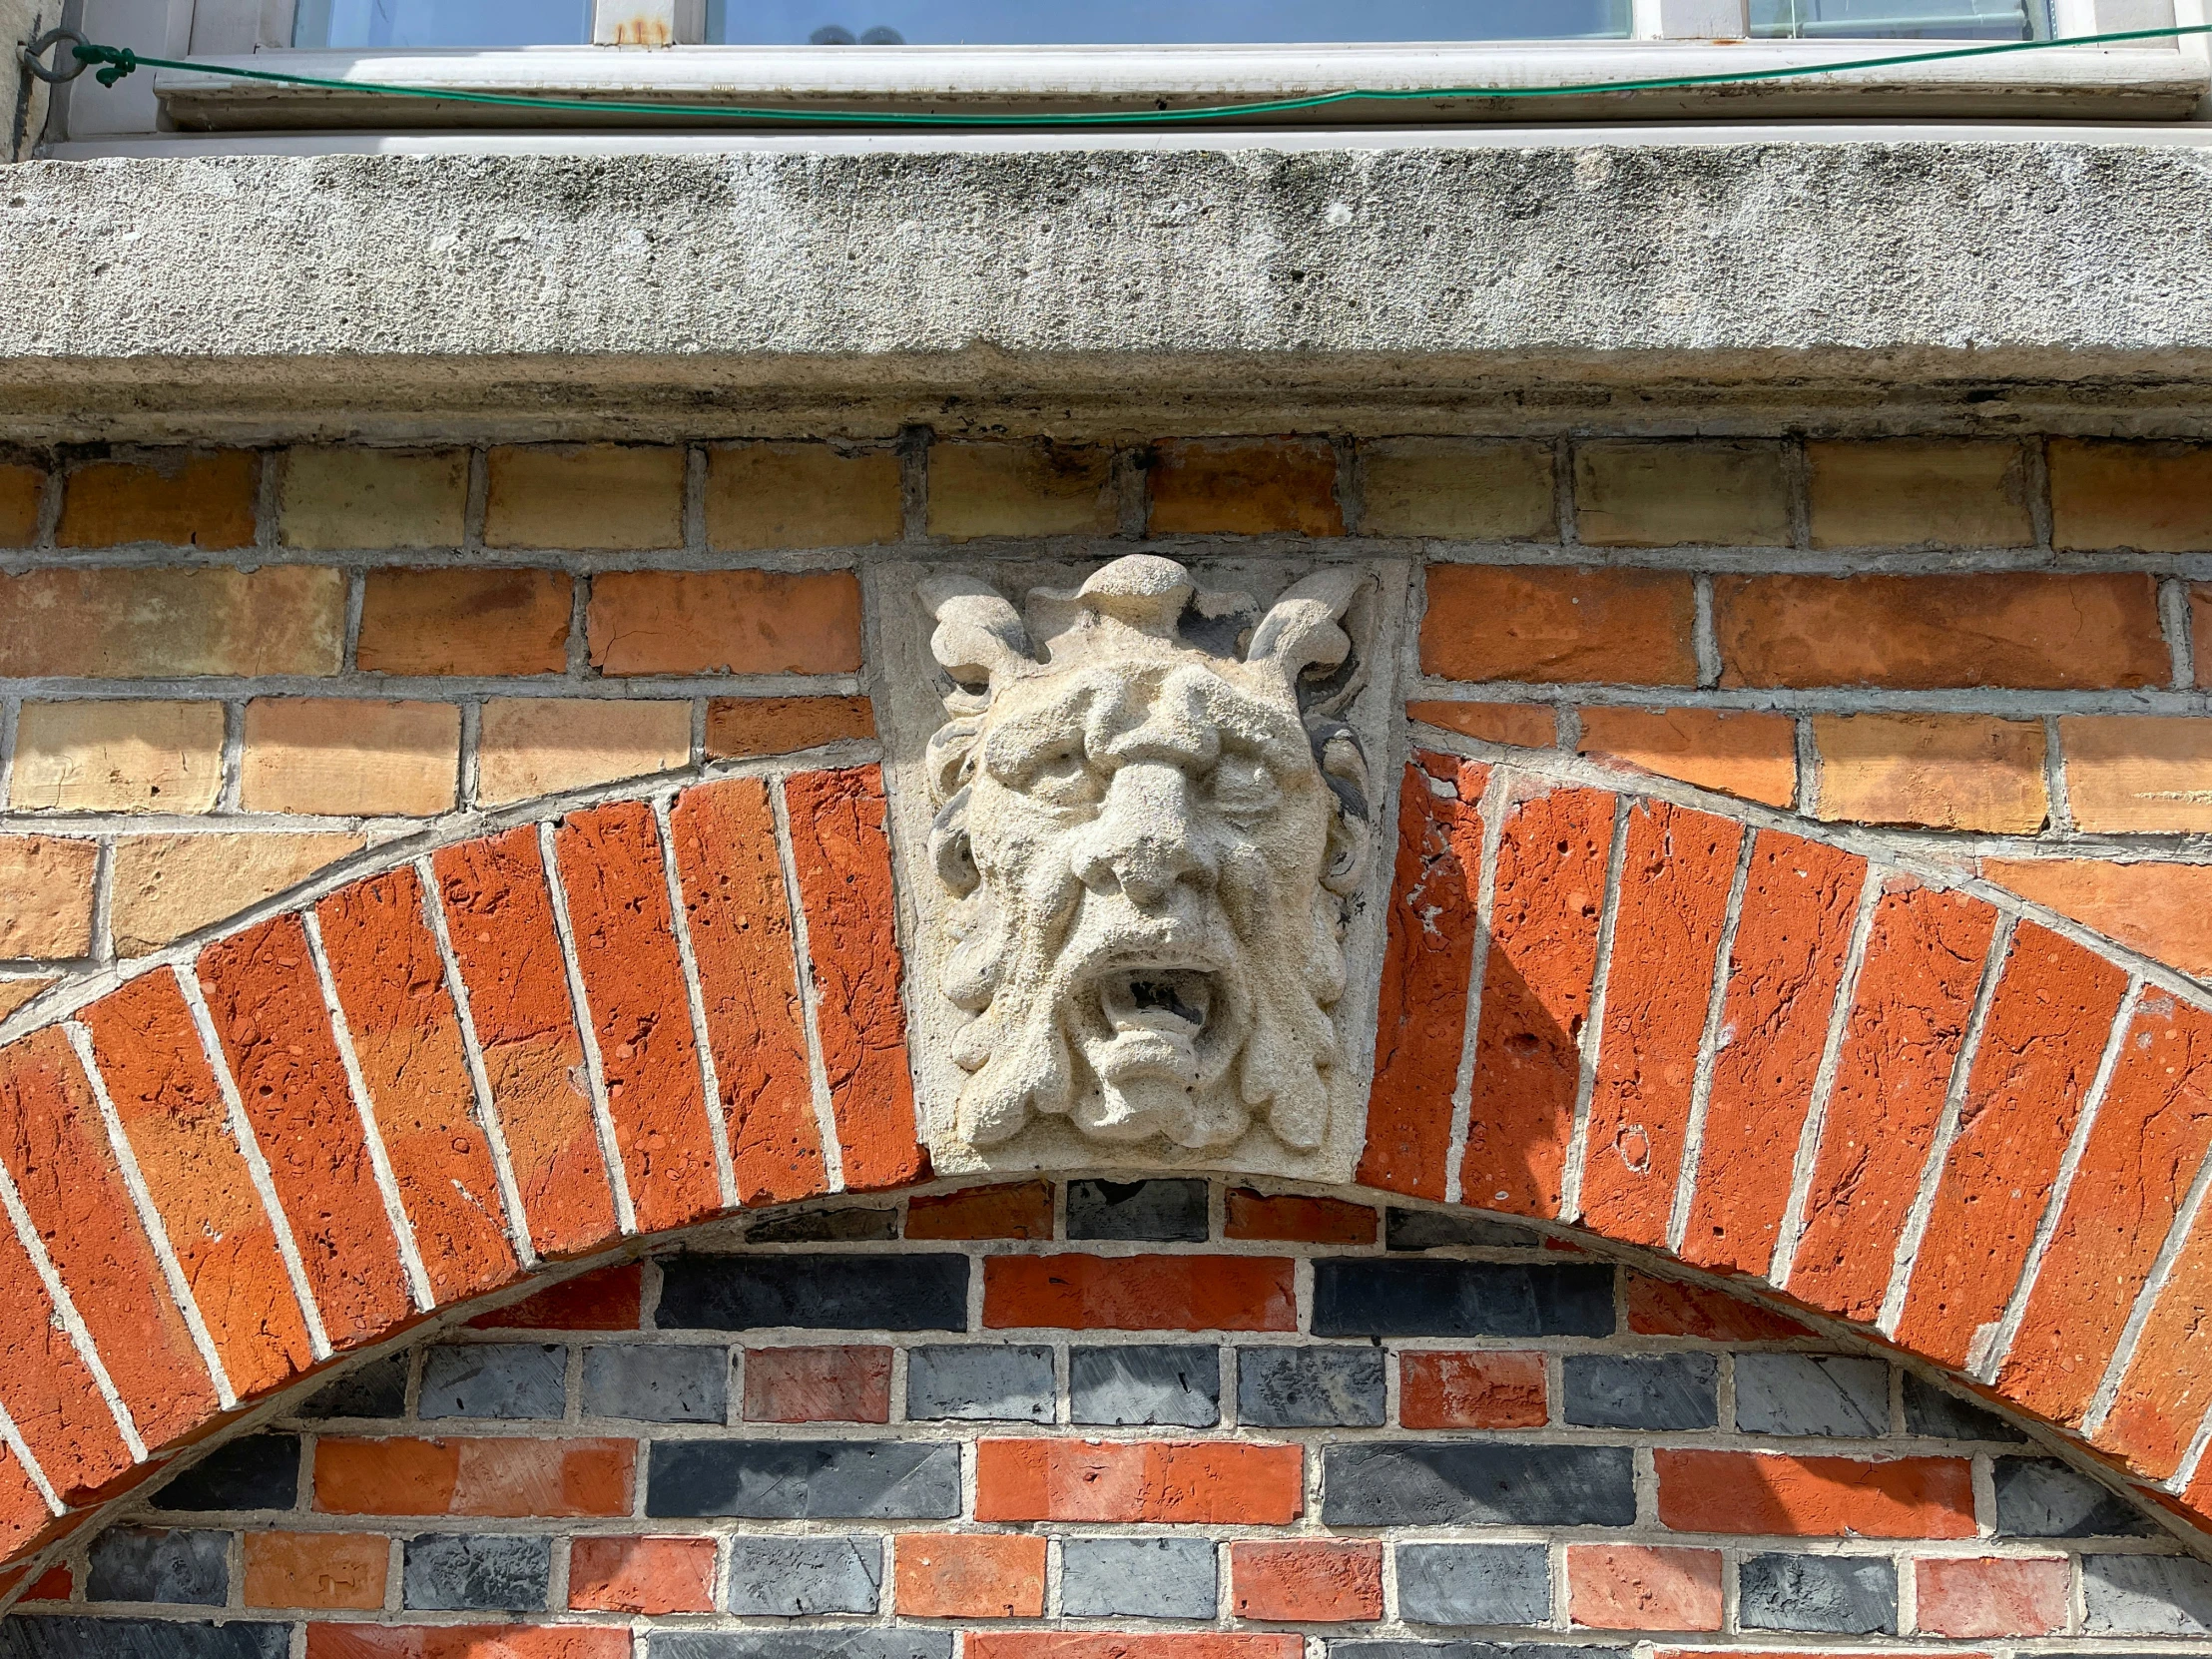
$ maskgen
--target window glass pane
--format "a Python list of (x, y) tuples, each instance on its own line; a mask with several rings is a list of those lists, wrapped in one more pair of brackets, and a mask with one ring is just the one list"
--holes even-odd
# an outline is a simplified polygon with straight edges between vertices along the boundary
[(1340, 0), (1129, 0), (1107, 7), (1076, 6), (1044, 0), (709, 0), (708, 40), (751, 45), (879, 43), (1020, 45), (1430, 42), (1509, 39), (1622, 38), (1628, 34), (1630, 0), (1370, 0), (1357, 5)]
[(590, 0), (297, 0), (292, 44), (299, 47), (365, 48), (510, 46), (587, 43), (591, 37)]
[(1750, 33), (1756, 38), (1853, 38), (2020, 40), (2036, 35), (2034, 14), (2042, 10), (2035, 0), (1750, 0)]

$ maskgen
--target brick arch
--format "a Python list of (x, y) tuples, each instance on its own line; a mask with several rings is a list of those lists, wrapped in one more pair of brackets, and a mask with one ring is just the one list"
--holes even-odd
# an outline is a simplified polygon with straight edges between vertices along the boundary
[[(334, 1362), (631, 1241), (744, 1208), (928, 1182), (908, 1078), (883, 792), (874, 766), (730, 778), (585, 808), (395, 859), (316, 899), (175, 953), (0, 1050), (0, 1557), (24, 1559), (157, 1469)], [(1814, 1311), (2070, 1434), (2184, 1519), (2212, 1525), (2212, 1470), (2192, 1475), (2207, 1360), (2188, 1343), (2212, 1276), (2212, 1226), (2192, 1204), (2212, 1129), (2212, 1019), (2170, 975), (1976, 890), (1945, 890), (1768, 815), (1424, 751), (1405, 771), (1363, 1187), (1572, 1226)]]

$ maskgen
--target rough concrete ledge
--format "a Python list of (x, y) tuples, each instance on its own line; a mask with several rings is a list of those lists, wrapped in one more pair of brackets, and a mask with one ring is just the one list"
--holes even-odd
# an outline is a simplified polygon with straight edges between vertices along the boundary
[(0, 175), (0, 433), (110, 436), (214, 419), (371, 427), (469, 414), (552, 430), (588, 406), (600, 422), (690, 423), (731, 404), (864, 426), (1021, 404), (1046, 421), (1090, 403), (1231, 410), (1558, 400), (1568, 408), (1657, 394), (1683, 404), (1831, 397), (1878, 406), (1900, 394), (2188, 407), (2212, 390), (2212, 155), (2188, 149), (2047, 142), (1452, 149), (1395, 149), (590, 157), (326, 157), (21, 164)]

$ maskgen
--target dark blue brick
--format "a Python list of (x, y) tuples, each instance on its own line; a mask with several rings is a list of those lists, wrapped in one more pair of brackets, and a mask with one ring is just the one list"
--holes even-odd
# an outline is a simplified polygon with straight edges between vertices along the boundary
[(1210, 1236), (1208, 1184), (1203, 1180), (1165, 1179), (1130, 1183), (1080, 1179), (1067, 1184), (1066, 1235), (1069, 1240), (1204, 1243)]
[(424, 1419), (455, 1417), (514, 1419), (558, 1419), (565, 1412), (567, 1349), (561, 1346), (530, 1344), (482, 1344), (432, 1347), (425, 1353), (417, 1415)]
[(728, 1611), (737, 1615), (795, 1617), (841, 1613), (869, 1615), (878, 1609), (882, 1564), (882, 1540), (871, 1536), (737, 1536), (730, 1541)]
[(1415, 1260), (1332, 1259), (1315, 1263), (1313, 1334), (1320, 1336), (1511, 1337), (1608, 1336), (1614, 1331), (1613, 1269), (1602, 1266)]
[(2026, 1436), (1991, 1412), (1967, 1401), (1908, 1372), (1903, 1379), (1903, 1400), (1907, 1430), (1912, 1434), (1952, 1439), (2013, 1442), (2023, 1442)]
[(885, 1209), (828, 1209), (763, 1219), (748, 1227), (745, 1234), (748, 1243), (830, 1243), (890, 1241), (898, 1237), (896, 1211)]
[(1541, 1246), (1541, 1237), (1527, 1230), (1469, 1215), (1390, 1207), (1385, 1216), (1385, 1245), (1393, 1253), (1456, 1247), (1525, 1248)]
[(302, 1419), (398, 1417), (403, 1414), (410, 1353), (402, 1352), (374, 1360), (319, 1389), (295, 1413)]
[(1543, 1544), (1498, 1544), (1420, 1543), (1399, 1545), (1395, 1552), (1400, 1612), (1406, 1622), (1442, 1626), (1540, 1625), (1549, 1617), (1551, 1606), (1548, 1553)]
[(113, 1527), (91, 1545), (87, 1597), (94, 1602), (144, 1602), (207, 1606), (223, 1606), (228, 1594), (228, 1548), (231, 1534), (225, 1531)]
[(1206, 1346), (1132, 1346), (1111, 1348), (1074, 1348), (1070, 1356), (1071, 1420), (1079, 1424), (1212, 1426), (1220, 1421), (1220, 1350)]
[(647, 1514), (660, 1517), (721, 1515), (754, 1518), (950, 1518), (959, 1510), (959, 1450), (955, 1444), (906, 1441), (655, 1441), (649, 1460)]
[(210, 1511), (252, 1509), (289, 1509), (296, 1503), (300, 1454), (300, 1437), (286, 1434), (258, 1434), (222, 1445), (179, 1475), (148, 1500), (151, 1508), (169, 1511)]
[(2153, 1531), (2149, 1522), (2131, 1504), (2094, 1480), (2055, 1460), (2021, 1457), (1999, 1457), (1994, 1460), (1994, 1484), (1998, 1534), (2025, 1537), (2147, 1536)]
[(1381, 1349), (1300, 1347), (1296, 1348), (1246, 1348), (1238, 1351), (1238, 1413), (1241, 1424), (1261, 1427), (1380, 1426), (1385, 1418), (1384, 1360)]
[(726, 1348), (661, 1345), (619, 1345), (586, 1349), (583, 1364), (583, 1410), (586, 1415), (655, 1422), (724, 1422), (732, 1356)]
[(0, 1620), (0, 1659), (285, 1659), (290, 1649), (290, 1626), (265, 1623), (209, 1623), (38, 1615), (13, 1615)]
[(909, 1351), (906, 1387), (908, 1419), (1008, 1420), (1050, 1423), (1054, 1416), (1055, 1382), (1052, 1352), (1043, 1347), (957, 1346), (917, 1347)]
[(1861, 1635), (1897, 1634), (1898, 1586), (1895, 1563), (1887, 1558), (1775, 1553), (1749, 1556), (1741, 1567), (1741, 1624), (1745, 1629)]
[(1717, 1357), (1704, 1352), (1647, 1356), (1569, 1355), (1563, 1362), (1563, 1420), (1578, 1426), (1672, 1430), (1716, 1427), (1718, 1423)]
[(908, 1255), (720, 1257), (687, 1255), (664, 1264), (657, 1328), (730, 1331), (772, 1328), (833, 1329), (863, 1331), (965, 1331), (967, 1322), (968, 1259), (957, 1254)]
[(2212, 1635), (2212, 1563), (2180, 1555), (2086, 1554), (2081, 1559), (2085, 1633), (2204, 1638)]
[(1071, 1618), (1124, 1617), (1154, 1619), (1213, 1620), (1217, 1605), (1217, 1565), (1214, 1541), (1209, 1538), (1149, 1537), (1071, 1537), (1061, 1540), (1062, 1609)]
[(939, 1629), (818, 1628), (807, 1630), (756, 1630), (737, 1632), (656, 1632), (648, 1639), (648, 1659), (950, 1659), (952, 1632)]
[(1628, 1525), (1634, 1520), (1633, 1459), (1627, 1447), (1443, 1442), (1370, 1442), (1328, 1446), (1324, 1451), (1323, 1524), (1352, 1526), (1506, 1524), (1543, 1525)]
[(410, 1610), (531, 1612), (545, 1609), (550, 1579), (551, 1538), (540, 1536), (423, 1534), (405, 1540), (403, 1564), (403, 1606)]

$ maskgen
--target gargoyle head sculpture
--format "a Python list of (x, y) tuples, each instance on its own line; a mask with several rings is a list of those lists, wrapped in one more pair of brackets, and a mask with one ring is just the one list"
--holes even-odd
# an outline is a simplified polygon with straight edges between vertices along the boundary
[(1340, 1050), (1331, 1011), (1344, 992), (1346, 903), (1364, 868), (1369, 809), (1366, 758), (1341, 714), (1360, 680), (1351, 638), (1340, 624), (1367, 577), (1358, 570), (1329, 570), (1296, 583), (1265, 614), (1244, 594), (1201, 593), (1182, 564), (1138, 554), (1105, 565), (1074, 591), (1035, 590), (1028, 602), (1045, 647), (1038, 655), (1016, 606), (978, 579), (951, 576), (923, 583), (920, 596), (937, 623), (930, 648), (951, 682), (926, 764), (934, 805), (930, 859), (949, 896), (950, 953), (940, 988), (968, 1016), (951, 1056), (967, 1076), (957, 1098), (960, 1137), (980, 1146), (1013, 1137), (1034, 1113), (1061, 1114), (1098, 1140), (1215, 1148), (1236, 1142), (1259, 1116), (1293, 1150), (1322, 1144)]

